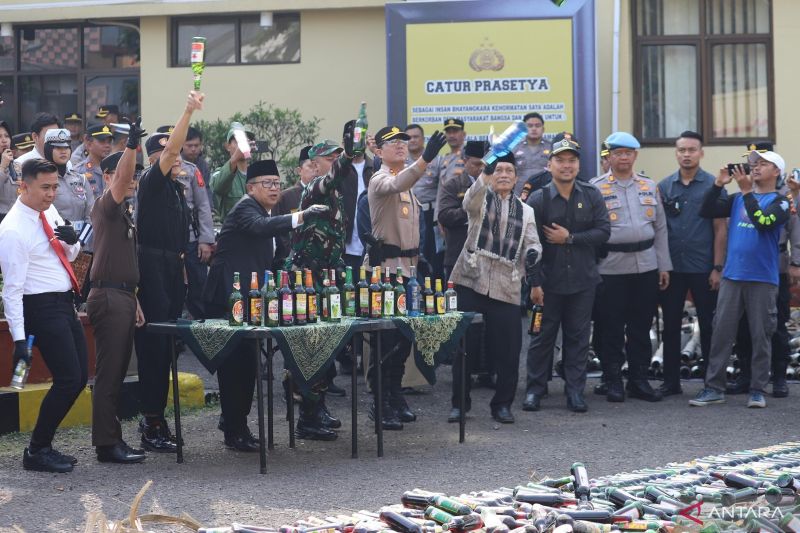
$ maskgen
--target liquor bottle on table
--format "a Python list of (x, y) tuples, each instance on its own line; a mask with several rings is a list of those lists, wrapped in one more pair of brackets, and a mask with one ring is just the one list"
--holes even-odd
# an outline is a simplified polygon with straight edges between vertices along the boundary
[(416, 270), (415, 266), (411, 266), (407, 289), (407, 299), (408, 317), (418, 317), (421, 313), (421, 293), (419, 284), (416, 277)]
[(229, 319), (229, 325), (234, 326), (239, 326), (243, 325), (244, 315), (244, 307), (242, 295), (240, 291), (240, 277), (239, 272), (234, 272), (233, 286), (233, 290), (229, 297), (229, 310), (230, 314)]
[(330, 309), (329, 305), (328, 294), (330, 290), (330, 282), (328, 278), (328, 273), (327, 269), (323, 269), (322, 275), (323, 279), (322, 283), (323, 287), (321, 291), (320, 296), (321, 311), (320, 313), (322, 322), (326, 322), (330, 321)]
[(305, 290), (307, 302), (307, 323), (312, 324), (318, 322), (318, 305), (316, 291), (313, 284), (312, 274), (310, 269), (305, 269)]
[(281, 288), (279, 292), (280, 300), (280, 326), (284, 327), (294, 325), (294, 296), (292, 290), (289, 288), (288, 271), (281, 271)]
[(395, 297), (394, 288), (391, 283), (389, 267), (387, 267), (384, 274), (384, 282), (382, 286), (383, 296), (382, 294), (383, 312), (383, 317), (390, 317), (394, 316), (394, 309)]
[(395, 314), (398, 316), (407, 316), (407, 303), (406, 290), (403, 284), (403, 272), (401, 267), (397, 267), (396, 280), (394, 288), (395, 300)]
[(370, 318), (381, 318), (383, 310), (382, 299), (382, 287), (379, 281), (380, 279), (380, 266), (374, 266), (372, 274), (371, 283), (369, 288), (370, 296)]
[(445, 292), (446, 308), (446, 312), (450, 313), (457, 312), (458, 308), (458, 301), (457, 294), (454, 288), (454, 283), (451, 281), (447, 281), (447, 291)]
[(250, 290), (248, 294), (249, 312), (248, 320), (250, 325), (255, 326), (262, 326), (262, 304), (261, 293), (258, 286), (257, 273), (252, 271), (251, 276), (251, 283)]
[(436, 290), (434, 294), (435, 303), (436, 307), (436, 314), (441, 315), (445, 314), (446, 310), (445, 296), (442, 290), (442, 280), (437, 277), (435, 284)]
[(280, 301), (278, 293), (275, 286), (275, 282), (268, 270), (265, 274), (265, 293), (263, 296), (263, 306), (265, 317), (264, 324), (269, 327), (278, 327), (280, 324)]
[(435, 301), (434, 293), (431, 287), (431, 277), (425, 277), (425, 283), (424, 288), (422, 293), (424, 304), (424, 311), (425, 315), (432, 315), (436, 314)]
[(358, 317), (368, 318), (370, 314), (370, 301), (369, 284), (366, 277), (366, 268), (363, 266), (360, 267), (360, 279), (357, 285), (358, 299)]
[(357, 305), (355, 288), (353, 284), (353, 275), (351, 266), (346, 266), (345, 281), (343, 287), (343, 308), (345, 316), (352, 317), (357, 316)]
[(327, 296), (329, 313), (329, 320), (332, 322), (340, 322), (342, 314), (341, 301), (341, 296), (338, 288), (336, 284), (336, 273), (335, 269), (330, 269), (329, 281), (330, 285)]
[(295, 283), (293, 292), (294, 294), (295, 306), (294, 319), (296, 325), (305, 325), (307, 322), (307, 295), (303, 283), (301, 270), (295, 271)]

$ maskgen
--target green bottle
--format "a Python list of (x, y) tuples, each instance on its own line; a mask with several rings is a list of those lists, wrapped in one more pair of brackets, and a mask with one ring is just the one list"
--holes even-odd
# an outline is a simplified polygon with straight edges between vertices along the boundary
[(355, 317), (357, 309), (356, 294), (355, 288), (353, 284), (353, 275), (351, 266), (346, 266), (345, 281), (343, 286), (344, 300), (343, 306), (345, 314), (345, 316), (351, 317)]
[(268, 288), (265, 284), (266, 289), (265, 300), (263, 307), (266, 320), (265, 325), (269, 327), (278, 327), (280, 319), (280, 304), (275, 282), (268, 271), (265, 275), (268, 277)]
[(342, 317), (341, 296), (338, 288), (336, 284), (336, 278), (335, 269), (330, 269), (330, 273), (329, 280), (331, 280), (327, 296), (329, 312), (329, 318), (331, 322), (340, 322)]
[(395, 314), (398, 316), (407, 316), (407, 307), (406, 290), (403, 284), (403, 276), (402, 267), (397, 267), (396, 281), (394, 286), (395, 300)]
[(229, 325), (234, 326), (239, 326), (243, 325), (244, 313), (244, 308), (242, 295), (240, 291), (240, 279), (239, 272), (235, 272), (233, 282), (233, 290), (229, 297), (229, 308), (230, 312)]
[(370, 305), (369, 284), (366, 277), (366, 268), (363, 266), (360, 267), (360, 280), (357, 285), (358, 291), (358, 316), (365, 318), (368, 318), (370, 314)]
[(330, 322), (330, 310), (329, 303), (328, 294), (330, 290), (330, 283), (328, 277), (328, 273), (327, 269), (323, 269), (323, 283), (322, 281), (323, 288), (320, 293), (320, 301), (322, 308), (320, 313), (322, 322)]
[(368, 125), (366, 113), (366, 102), (361, 102), (359, 116), (355, 124), (353, 135), (353, 150), (354, 154), (363, 154), (366, 149), (366, 142)]
[(389, 267), (386, 267), (384, 275), (384, 282), (382, 286), (382, 296), (383, 308), (382, 315), (385, 317), (391, 317), (395, 315), (394, 305), (395, 303), (394, 288), (391, 283)]
[(201, 82), (205, 64), (204, 60), (204, 56), (206, 41), (205, 37), (196, 36), (192, 39), (190, 59), (191, 66), (193, 73), (193, 85), (195, 91), (199, 91), (201, 86)]

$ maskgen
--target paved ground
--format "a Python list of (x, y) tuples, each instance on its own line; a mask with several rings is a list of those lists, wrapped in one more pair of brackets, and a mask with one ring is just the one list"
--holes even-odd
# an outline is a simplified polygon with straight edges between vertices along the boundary
[[(746, 410), (744, 397), (729, 397), (727, 405), (691, 409), (686, 402), (700, 387), (700, 383), (684, 383), (684, 397), (672, 397), (657, 405), (629, 399), (625, 404), (611, 404), (589, 392), (590, 412), (580, 415), (568, 412), (559, 382), (555, 381), (540, 413), (525, 413), (515, 408), (517, 424), (499, 427), (489, 416), (490, 390), (482, 389), (473, 392), (473, 410), (468, 418), (466, 443), (458, 445), (457, 425), (446, 423), (451, 385), (450, 366), (439, 370), (439, 383), (408, 399), (420, 419), (401, 432), (385, 433), (385, 458), (376, 458), (376, 440), (365, 415), (370, 397), (359, 392), (360, 459), (350, 459), (349, 381), (339, 377), (337, 382), (348, 389), (348, 397), (330, 399), (330, 408), (344, 420), (339, 440), (332, 443), (298, 441), (297, 449), (288, 449), (287, 425), (276, 416), (276, 448), (268, 459), (268, 475), (258, 475), (258, 457), (227, 451), (216, 427), (218, 408), (202, 409), (185, 415), (186, 464), (176, 465), (174, 456), (150, 455), (143, 465), (123, 466), (100, 464), (94, 458), (87, 427), (58, 432), (56, 446), (77, 456), (80, 462), (73, 473), (61, 475), (23, 472), (20, 459), (28, 435), (0, 436), (0, 531), (15, 531), (14, 525), (28, 531), (82, 531), (89, 511), (100, 509), (112, 520), (126, 516), (133, 498), (147, 480), (155, 481), (142, 503), (141, 512), (187, 513), (206, 525), (226, 525), (234, 521), (277, 526), (311, 514), (318, 516), (361, 509), (375, 510), (384, 504), (398, 502), (402, 491), (416, 487), (456, 494), (467, 491), (512, 486), (537, 476), (566, 474), (573, 460), (585, 461), (591, 477), (659, 465), (672, 461), (800, 439), (799, 386), (794, 384), (789, 399), (770, 399), (767, 410)], [(125, 423), (124, 432), (131, 444), (136, 444), (135, 421)], [(198, 367), (182, 356), (182, 369)], [(277, 410), (282, 416), (285, 406), (277, 399)], [(254, 407), (251, 428), (256, 429)], [(589, 380), (589, 391), (597, 380)], [(520, 403), (522, 383), (517, 398)]]

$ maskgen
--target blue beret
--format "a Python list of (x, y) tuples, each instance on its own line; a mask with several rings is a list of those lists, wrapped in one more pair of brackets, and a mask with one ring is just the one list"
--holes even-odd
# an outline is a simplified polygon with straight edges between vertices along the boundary
[(626, 132), (614, 132), (606, 138), (605, 142), (608, 146), (608, 150), (613, 150), (618, 148), (639, 149), (641, 146), (638, 140), (632, 135)]

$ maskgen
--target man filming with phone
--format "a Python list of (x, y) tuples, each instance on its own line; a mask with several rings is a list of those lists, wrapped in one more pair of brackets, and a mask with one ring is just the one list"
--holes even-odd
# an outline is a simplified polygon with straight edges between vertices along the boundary
[[(779, 258), (778, 246), (781, 230), (790, 215), (790, 201), (776, 191), (776, 183), (786, 169), (784, 159), (775, 152), (753, 150), (747, 158), (752, 171), (748, 175), (742, 165), (721, 168), (712, 188), (705, 194), (700, 216), (711, 218), (730, 218), (728, 233), (727, 257), (720, 286), (711, 342), (709, 362), (704, 387), (689, 403), (695, 407), (725, 402), (726, 368), (742, 313), (747, 312), (752, 344), (750, 395), (746, 406), (754, 408), (766, 407), (764, 392), (769, 379), (771, 356), (771, 337), (776, 327), (776, 297), (779, 279)], [(726, 198), (721, 197), (722, 189), (735, 179), (741, 191)]]

